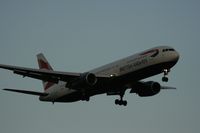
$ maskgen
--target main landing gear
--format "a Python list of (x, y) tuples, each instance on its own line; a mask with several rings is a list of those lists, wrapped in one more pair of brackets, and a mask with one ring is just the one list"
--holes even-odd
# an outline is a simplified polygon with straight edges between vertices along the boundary
[(168, 82), (168, 80), (169, 80), (167, 76), (170, 71), (169, 69), (164, 69), (163, 72), (164, 72), (164, 76), (162, 78), (163, 83), (164, 82)]
[(115, 102), (116, 105), (119, 105), (122, 106), (120, 105), (127, 106), (127, 101), (122, 99), (124, 98), (123, 97), (125, 92), (126, 91), (120, 93), (120, 99), (116, 99)]

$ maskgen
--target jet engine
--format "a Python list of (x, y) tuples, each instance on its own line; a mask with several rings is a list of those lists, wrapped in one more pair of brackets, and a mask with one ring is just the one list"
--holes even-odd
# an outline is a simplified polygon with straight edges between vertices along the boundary
[(76, 79), (76, 80), (72, 82), (71, 87), (75, 89), (78, 88), (76, 89), (84, 88), (88, 88), (93, 86), (97, 83), (97, 79), (95, 75), (95, 74), (87, 72), (88, 73), (84, 73), (80, 75), (80, 77)]
[(143, 97), (146, 97), (155, 95), (159, 93), (161, 88), (160, 84), (156, 82), (152, 81), (148, 81), (150, 82), (145, 82), (140, 84), (136, 90), (134, 90), (136, 94), (137, 93), (139, 96)]

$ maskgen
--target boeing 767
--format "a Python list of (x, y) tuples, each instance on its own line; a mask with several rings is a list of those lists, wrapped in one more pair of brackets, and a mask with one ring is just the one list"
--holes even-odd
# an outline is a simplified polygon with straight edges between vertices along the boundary
[(39, 96), (39, 101), (56, 102), (73, 102), (82, 100), (89, 101), (90, 97), (101, 94), (114, 95), (119, 95), (120, 99), (115, 99), (115, 104), (127, 106), (127, 101), (123, 99), (126, 90), (130, 88), (130, 93), (135, 93), (142, 97), (153, 96), (157, 94), (163, 89), (174, 89), (173, 87), (161, 86), (160, 83), (153, 81), (148, 81), (144, 82), (142, 80), (147, 78), (158, 74), (163, 73), (162, 81), (167, 83), (168, 79), (167, 76), (171, 69), (177, 62), (179, 58), (179, 54), (176, 50), (171, 47), (167, 46), (159, 46), (125, 58), (111, 63), (87, 72), (78, 73), (55, 71), (53, 69), (46, 59), (43, 54), (38, 54), (37, 58), (39, 66), (39, 69), (36, 69), (14, 66), (0, 64), (0, 68), (1, 68), (13, 71), (14, 74), (22, 75), (24, 77), (28, 77), (41, 80), (43, 81), (43, 86), (44, 92), (38, 92), (27, 90), (10, 89), (6, 88), (3, 90), (9, 91), (27, 94)]

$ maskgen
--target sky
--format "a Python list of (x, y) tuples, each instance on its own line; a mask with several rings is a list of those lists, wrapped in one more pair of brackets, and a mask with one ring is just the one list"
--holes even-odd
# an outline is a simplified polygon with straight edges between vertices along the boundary
[[(0, 90), (0, 133), (17, 133), (54, 132), (61, 133), (65, 132), (84, 133), (101, 133), (105, 132), (114, 133), (128, 133), (133, 132), (142, 133), (146, 132), (151, 133), (156, 133), (160, 132), (165, 133), (177, 133), (200, 132), (199, 79), (199, 73), (200, 63), (198, 57), (200, 46), (200, 1), (196, 0), (101, 0), (56, 0), (0, 0), (0, 63), (26, 67), (37, 68), (36, 54), (42, 52), (53, 66), (55, 70), (71, 72), (84, 72), (116, 60), (153, 47), (163, 45), (169, 45), (176, 49), (180, 54), (180, 59), (176, 66), (170, 71), (168, 83), (161, 83), (162, 74), (146, 79), (148, 81), (155, 81), (159, 82), (163, 85), (174, 86), (178, 90), (164, 90), (155, 96), (142, 98), (127, 91), (124, 99), (128, 100), (128, 106), (115, 106), (114, 101), (119, 96), (113, 96), (99, 95), (91, 98), (90, 102), (83, 101), (72, 103), (47, 103), (38, 101), (38, 97), (8, 92)], [(24, 89), (36, 91), (42, 91), (42, 85), (41, 81), (29, 78), (23, 78), (9, 71), (0, 69), (0, 89), (9, 88)]]

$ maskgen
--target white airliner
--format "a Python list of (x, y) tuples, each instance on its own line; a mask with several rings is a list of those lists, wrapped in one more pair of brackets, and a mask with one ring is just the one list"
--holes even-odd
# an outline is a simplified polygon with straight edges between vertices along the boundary
[(127, 101), (122, 99), (126, 90), (130, 88), (130, 93), (135, 93), (142, 97), (146, 97), (155, 95), (159, 93), (161, 89), (176, 89), (172, 87), (162, 86), (157, 82), (151, 81), (145, 82), (140, 80), (162, 73), (165, 73), (161, 81), (167, 82), (168, 78), (167, 76), (171, 69), (177, 62), (179, 58), (179, 55), (177, 51), (171, 47), (167, 46), (159, 46), (128, 57), (111, 63), (90, 71), (82, 73), (74, 73), (68, 72), (54, 71), (42, 53), (37, 55), (39, 67), (41, 69), (36, 69), (21, 67), (0, 64), (0, 68), (11, 70), (14, 74), (18, 74), (24, 77), (28, 77), (38, 79), (43, 81), (44, 92), (39, 92), (24, 90), (10, 89), (6, 88), (3, 90), (39, 96), (39, 101), (58, 102), (73, 102), (82, 100), (89, 101), (91, 96), (100, 94), (115, 95), (119, 95), (120, 99), (115, 99), (115, 104), (127, 106)]

